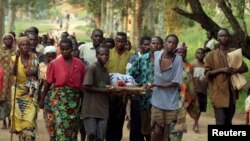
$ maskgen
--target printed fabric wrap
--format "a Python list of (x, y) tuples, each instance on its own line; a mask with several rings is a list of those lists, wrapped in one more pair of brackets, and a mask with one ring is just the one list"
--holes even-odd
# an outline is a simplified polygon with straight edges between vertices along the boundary
[(51, 91), (46, 95), (45, 100), (45, 108), (44, 115), (47, 129), (50, 135), (52, 141), (62, 141), (77, 140), (78, 127), (80, 104), (80, 99), (81, 95), (80, 91), (79, 91), (67, 86), (63, 86), (65, 87), (53, 87)]

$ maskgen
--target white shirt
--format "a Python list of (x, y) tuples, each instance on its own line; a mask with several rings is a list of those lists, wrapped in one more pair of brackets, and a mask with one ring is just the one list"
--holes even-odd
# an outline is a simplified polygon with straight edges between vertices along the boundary
[(212, 39), (211, 39), (206, 43), (205, 47), (206, 47), (212, 50), (214, 49), (217, 42), (213, 37)]
[(94, 47), (93, 48), (93, 44), (92, 42), (88, 42), (79, 46), (80, 53), (79, 57), (80, 55), (80, 58), (83, 58), (91, 64), (92, 64), (97, 61), (96, 55), (96, 51)]

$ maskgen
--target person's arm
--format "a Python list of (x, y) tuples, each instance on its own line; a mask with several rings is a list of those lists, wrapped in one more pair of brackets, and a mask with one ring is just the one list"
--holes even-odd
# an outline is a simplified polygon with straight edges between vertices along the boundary
[(109, 88), (100, 88), (89, 85), (84, 85), (84, 89), (87, 91), (101, 93), (109, 93)]
[(237, 69), (235, 73), (243, 73), (248, 72), (248, 68), (245, 62), (242, 62), (242, 66), (238, 69)]
[(15, 76), (17, 75), (18, 63), (18, 62), (20, 55), (20, 51), (18, 50), (17, 49), (16, 56), (14, 63), (12, 74)]
[(46, 81), (44, 85), (44, 88), (41, 94), (41, 98), (39, 102), (39, 108), (43, 109), (44, 107), (44, 102), (46, 94), (48, 93), (50, 89), (51, 83), (49, 83)]
[(211, 49), (207, 47), (205, 47), (203, 48), (205, 53), (207, 53), (211, 51)]
[(234, 72), (235, 74), (235, 70), (232, 68), (226, 67), (222, 67), (224, 68), (215, 69), (217, 70), (212, 70), (208, 73), (208, 77), (214, 77), (218, 75), (219, 74), (223, 73), (229, 75), (233, 74)]
[(231, 75), (237, 73), (243, 73), (248, 71), (248, 69), (246, 65), (242, 65), (239, 69), (229, 68), (231, 67), (225, 67), (210, 71), (208, 75), (210, 76), (208, 77), (214, 77), (219, 74), (223, 73), (227, 75)]
[(55, 74), (54, 76), (54, 71), (53, 67), (54, 68), (52, 63), (51, 62), (48, 66), (46, 73), (46, 81), (44, 83), (44, 88), (42, 92), (41, 93), (41, 97), (39, 102), (39, 106), (42, 110), (44, 107), (44, 102), (46, 94), (48, 93), (52, 84), (53, 83), (55, 82), (54, 78)]
[(214, 53), (209, 53), (209, 55), (208, 53), (204, 59), (205, 75), (207, 79), (212, 79), (218, 75), (220, 74), (224, 74), (223, 73), (227, 75), (230, 75), (235, 73), (235, 69), (227, 67), (217, 68), (219, 69), (214, 69)]

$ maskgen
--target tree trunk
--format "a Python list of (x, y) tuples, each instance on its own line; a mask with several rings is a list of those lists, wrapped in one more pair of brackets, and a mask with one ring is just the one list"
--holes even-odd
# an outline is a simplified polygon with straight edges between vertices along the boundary
[(156, 29), (156, 35), (160, 35), (158, 36), (162, 37), (166, 36), (166, 28), (167, 26), (165, 25), (166, 21), (166, 17), (169, 15), (166, 15), (166, 1), (163, 1), (161, 5), (160, 5), (158, 17), (158, 22), (157, 26), (158, 25)]
[(10, 19), (9, 20), (9, 31), (15, 31), (15, 26), (16, 12), (16, 6), (12, 5), (11, 7), (10, 5), (9, 15)]
[[(5, 25), (5, 21), (4, 6), (4, 0), (0, 0), (0, 37), (2, 37), (5, 31), (5, 27), (4, 29)], [(0, 40), (0, 47), (2, 44), (2, 40)]]
[(137, 34), (136, 38), (137, 36), (136, 45), (140, 44), (139, 43), (139, 40), (141, 36), (141, 32), (142, 22), (142, 0), (136, 0), (136, 12), (137, 10), (136, 19), (136, 36)]
[(154, 8), (153, 10), (154, 1), (148, 1), (147, 4), (144, 4), (143, 2), (143, 7), (145, 8), (142, 8), (143, 15), (142, 18), (143, 16), (142, 21), (142, 26), (140, 27), (143, 27), (141, 35), (143, 34), (144, 35), (152, 35), (156, 34), (154, 32)]
[(110, 11), (109, 24), (108, 22), (109, 26), (109, 30), (110, 36), (112, 39), (114, 36), (114, 30), (113, 26), (114, 28), (113, 24), (114, 26), (113, 20), (114, 22), (113, 11), (113, 0), (111, 0), (110, 3)]
[(137, 16), (136, 7), (136, 1), (138, 0), (132, 0), (132, 6), (133, 18), (132, 22), (133, 20), (132, 25), (133, 23), (132, 28), (133, 28), (131, 37), (132, 43), (131, 41), (133, 49), (135, 52), (136, 50), (137, 37), (136, 26), (136, 20)]
[(105, 29), (105, 25), (106, 11), (106, 0), (102, 0), (101, 9), (101, 29), (104, 30)]
[[(122, 26), (120, 27), (120, 31), (124, 31), (125, 33), (124, 27), (124, 23), (123, 25), (124, 21), (124, 16), (125, 18), (124, 13), (125, 8), (124, 8), (121, 13), (119, 17), (119, 22), (120, 23), (122, 24), (117, 24), (117, 23), (114, 24), (114, 26), (115, 26), (118, 32), (119, 28), (119, 26), (118, 25)], [(115, 22), (116, 22), (118, 21), (118, 19), (115, 19)], [(116, 27), (116, 26), (117, 26), (118, 27)]]
[(94, 15), (94, 19), (96, 24), (96, 28), (101, 28), (101, 16), (100, 15), (96, 15), (95, 17)]
[(105, 22), (104, 26), (105, 26), (104, 30), (109, 36), (110, 34), (110, 32), (108, 31), (110, 31), (109, 27), (110, 27), (108, 23), (109, 23), (110, 15), (110, 9), (111, 11), (110, 4), (110, 0), (107, 0), (106, 3), (106, 13)]
[(124, 11), (125, 9), (125, 16), (123, 18), (123, 24), (122, 22), (123, 28), (123, 32), (124, 30), (127, 34), (128, 30), (128, 14), (129, 10), (128, 12), (129, 7), (128, 9), (129, 2), (128, 1), (130, 0), (126, 0), (126, 5)]
[(125, 16), (124, 19), (123, 24), (123, 28), (125, 32), (128, 32), (128, 16)]

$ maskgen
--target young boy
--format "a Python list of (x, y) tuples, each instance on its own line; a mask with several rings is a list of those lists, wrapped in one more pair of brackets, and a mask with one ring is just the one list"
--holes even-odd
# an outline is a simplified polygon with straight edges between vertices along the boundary
[(105, 86), (109, 84), (109, 73), (105, 67), (104, 66), (108, 60), (109, 58), (109, 49), (106, 47), (101, 46), (96, 49), (96, 54), (97, 62), (90, 64), (85, 74), (84, 83), (84, 96), (82, 106), (81, 115), (81, 119), (83, 119), (85, 131), (88, 136), (88, 140), (91, 141), (99, 140), (102, 141), (105, 139), (106, 135), (107, 128), (107, 124), (109, 112), (109, 97), (108, 95), (109, 89)]
[(204, 62), (203, 60), (205, 56), (205, 52), (204, 49), (200, 48), (199, 47), (196, 51), (195, 56), (196, 58), (197, 59), (192, 62), (191, 61), (192, 69), (192, 73), (194, 88), (194, 93), (195, 91), (197, 96), (200, 112), (195, 120), (193, 127), (194, 132), (199, 132), (199, 127), (198, 123), (200, 116), (201, 112), (206, 112), (207, 102), (207, 84), (206, 79), (204, 75), (205, 70), (204, 66)]

